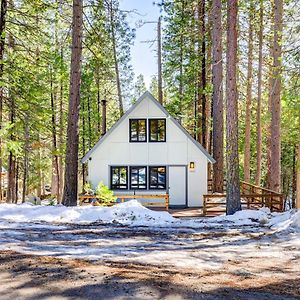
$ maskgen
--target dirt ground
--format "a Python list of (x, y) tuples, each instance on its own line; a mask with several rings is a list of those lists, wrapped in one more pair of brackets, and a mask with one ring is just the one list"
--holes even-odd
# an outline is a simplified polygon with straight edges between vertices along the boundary
[[(0, 300), (6, 300), (19, 299), (23, 300), (50, 299), (164, 299), (172, 300), (183, 299), (268, 299), (276, 300), (287, 299), (300, 299), (300, 253), (292, 248), (283, 250), (287, 252), (281, 259), (273, 258), (271, 252), (269, 259), (263, 254), (261, 258), (257, 255), (240, 258), (229, 259), (219, 267), (208, 270), (201, 270), (201, 266), (197, 268), (172, 267), (162, 261), (156, 265), (135, 262), (106, 260), (65, 259), (44, 255), (40, 256), (24, 254), (13, 251), (0, 251)], [(200, 234), (196, 239), (201, 239)], [(125, 237), (128, 238), (128, 231)], [(232, 251), (229, 247), (228, 251)]]

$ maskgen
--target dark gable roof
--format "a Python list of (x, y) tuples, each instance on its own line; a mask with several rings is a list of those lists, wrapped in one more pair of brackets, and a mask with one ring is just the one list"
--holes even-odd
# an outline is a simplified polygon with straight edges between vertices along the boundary
[(104, 136), (99, 139), (99, 140), (92, 149), (88, 151), (84, 157), (81, 160), (82, 163), (85, 163), (98, 146), (100, 146), (111, 133), (114, 129), (118, 127), (127, 116), (146, 98), (148, 98), (153, 101), (154, 104), (165, 113), (167, 117), (171, 119), (174, 124), (189, 138), (195, 145), (207, 158), (211, 163), (215, 163), (215, 161), (213, 157), (206, 151), (204, 147), (191, 136), (184, 127), (175, 120), (168, 112), (153, 96), (149, 91), (146, 91), (129, 110), (127, 110), (125, 114), (108, 130)]

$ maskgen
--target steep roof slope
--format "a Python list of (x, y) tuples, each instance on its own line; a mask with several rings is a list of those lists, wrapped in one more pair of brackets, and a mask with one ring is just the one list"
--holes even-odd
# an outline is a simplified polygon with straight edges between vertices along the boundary
[(87, 162), (87, 161), (91, 155), (106, 139), (123, 121), (143, 100), (147, 98), (151, 100), (159, 109), (163, 111), (166, 116), (189, 138), (195, 145), (207, 158), (211, 163), (215, 162), (214, 158), (207, 152), (203, 146), (192, 137), (182, 125), (178, 123), (178, 121), (173, 118), (169, 113), (153, 96), (149, 91), (146, 91), (129, 110), (127, 110), (125, 114), (108, 130), (104, 136), (100, 138), (93, 148), (88, 151), (81, 161), (83, 163)]

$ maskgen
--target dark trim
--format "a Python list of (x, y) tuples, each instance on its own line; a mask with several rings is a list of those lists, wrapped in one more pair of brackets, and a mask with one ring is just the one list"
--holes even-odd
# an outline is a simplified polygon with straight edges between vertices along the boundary
[[(147, 166), (143, 165), (141, 166), (129, 166), (129, 189), (132, 190), (147, 190), (148, 186), (148, 171)], [(135, 168), (145, 168), (145, 188), (138, 187), (134, 188), (132, 187), (131, 178), (131, 173), (132, 169), (134, 169)], [(139, 174), (138, 175), (139, 177)]]
[[(110, 166), (110, 189), (113, 190), (128, 190), (128, 166)], [(115, 168), (113, 169), (120, 168), (118, 169), (123, 168), (127, 169), (126, 170), (126, 188), (124, 187), (125, 188), (114, 187), (112, 183), (112, 178), (113, 174), (112, 169)]]
[[(164, 118), (149, 118), (148, 121), (148, 131), (149, 139), (148, 139), (150, 143), (159, 143), (166, 142), (166, 130), (167, 132), (166, 125), (166, 119)], [(152, 140), (151, 137), (151, 121), (162, 121), (164, 122), (164, 140)], [(156, 127), (157, 131), (158, 131), (158, 122), (155, 124), (157, 124)], [(158, 137), (158, 133), (157, 132), (157, 134)]]
[[(145, 118), (130, 118), (129, 121), (129, 142), (132, 143), (147, 143), (147, 136), (148, 128), (147, 119)], [(141, 141), (139, 139), (139, 121), (145, 121), (145, 140)], [(132, 128), (132, 121), (137, 121), (137, 140), (132, 140), (131, 130)]]
[[(161, 191), (163, 190), (167, 190), (167, 181), (168, 183), (167, 176), (168, 178), (167, 170), (167, 166), (165, 165), (151, 165), (153, 166), (148, 166), (148, 172), (149, 176), (148, 187), (149, 190), (157, 190)], [(163, 188), (153, 187), (151, 187), (151, 169), (153, 168), (164, 168), (165, 170), (165, 184)], [(157, 178), (157, 186), (158, 184), (158, 176)]]

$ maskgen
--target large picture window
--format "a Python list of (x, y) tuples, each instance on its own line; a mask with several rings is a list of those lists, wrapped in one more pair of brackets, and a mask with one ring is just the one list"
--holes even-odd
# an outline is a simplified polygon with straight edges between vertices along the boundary
[(125, 166), (115, 166), (111, 167), (111, 189), (128, 189), (128, 168)]
[(164, 119), (149, 119), (149, 141), (152, 142), (165, 142), (166, 140), (166, 120)]
[(130, 119), (129, 133), (130, 137), (129, 135), (130, 142), (146, 142), (147, 140), (147, 124), (146, 119)]
[(135, 167), (130, 167), (130, 189), (147, 189), (147, 171), (146, 173), (147, 168), (144, 166), (133, 166)]
[(166, 167), (164, 166), (157, 166), (153, 167), (149, 167), (149, 189), (166, 189)]

